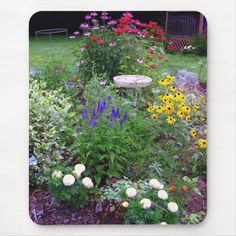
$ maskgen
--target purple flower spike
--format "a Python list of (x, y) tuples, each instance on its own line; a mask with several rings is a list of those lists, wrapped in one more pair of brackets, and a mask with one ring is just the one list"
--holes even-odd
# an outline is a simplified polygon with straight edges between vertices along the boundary
[(94, 108), (93, 113), (93, 118), (96, 119), (97, 115), (97, 110), (98, 109)]
[(96, 127), (97, 124), (96, 119), (93, 119), (91, 125), (93, 128)]
[(120, 120), (120, 123), (121, 127), (126, 120), (128, 116), (127, 110), (124, 115)]
[(82, 119), (86, 119), (88, 113), (88, 109), (86, 108), (82, 110)]

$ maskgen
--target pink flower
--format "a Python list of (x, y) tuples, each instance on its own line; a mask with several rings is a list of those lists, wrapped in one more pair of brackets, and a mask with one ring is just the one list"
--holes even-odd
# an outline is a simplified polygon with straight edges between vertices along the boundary
[(109, 46), (114, 47), (117, 45), (116, 42), (111, 42), (110, 41)]
[(118, 23), (117, 22), (116, 20), (111, 20), (106, 24), (110, 26), (110, 25), (114, 25)]
[(87, 15), (86, 14), (85, 19), (88, 20), (92, 18), (91, 15)]
[(81, 29), (88, 29), (89, 27), (90, 26), (86, 23), (83, 23), (80, 25)]
[(124, 17), (133, 18), (133, 16), (130, 12), (127, 12), (123, 13), (123, 15)]
[(95, 12), (91, 12), (90, 15), (93, 16), (97, 16), (97, 13)]
[(79, 31), (75, 31), (74, 34), (75, 35), (79, 35), (81, 33)]
[(90, 34), (90, 32), (86, 32), (85, 31), (84, 36), (89, 36)]

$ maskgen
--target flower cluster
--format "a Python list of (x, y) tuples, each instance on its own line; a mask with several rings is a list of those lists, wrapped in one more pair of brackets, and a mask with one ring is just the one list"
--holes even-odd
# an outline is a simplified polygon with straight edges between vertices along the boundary
[[(68, 187), (74, 185), (77, 178), (77, 181), (81, 176), (82, 174), (85, 170), (86, 169), (84, 165), (82, 164), (77, 164), (74, 166), (74, 170), (71, 173), (63, 175), (62, 171), (58, 170), (54, 170), (51, 175), (52, 178), (55, 179), (61, 179), (62, 177), (62, 181), (64, 185), (64, 186)], [(92, 181), (89, 177), (84, 177), (81, 181), (85, 188), (93, 188), (94, 185)]]
[[(156, 179), (150, 179), (148, 183), (149, 189), (146, 189), (144, 193), (136, 189), (132, 187), (127, 188), (125, 193), (128, 198), (128, 200), (122, 202), (121, 204), (124, 208), (128, 208), (130, 204), (129, 201), (141, 199), (139, 201), (140, 208), (141, 207), (144, 209), (148, 209), (152, 207), (158, 207), (163, 210), (163, 208), (158, 204), (160, 203), (156, 203), (155, 198), (152, 200), (144, 196), (148, 194), (149, 191), (153, 191), (154, 196), (156, 195), (159, 199), (164, 201), (168, 199), (168, 194), (166, 190), (164, 190), (164, 185), (161, 183)], [(174, 213), (178, 211), (178, 207), (177, 203), (171, 201), (165, 204), (167, 208), (170, 212)], [(157, 190), (157, 192), (154, 191)]]
[[(111, 106), (111, 98), (109, 95), (106, 99), (100, 100), (98, 102), (96, 107), (92, 109), (92, 113), (90, 114), (89, 115), (89, 110), (86, 108), (85, 107), (82, 111), (82, 115), (81, 116), (83, 120), (87, 120), (88, 125), (89, 125), (94, 128), (95, 127), (96, 127), (98, 123), (99, 115), (105, 114), (104, 115), (105, 119), (108, 126), (111, 128), (113, 127), (118, 123), (122, 126), (127, 119), (128, 118), (128, 114), (127, 110), (122, 116), (120, 113), (120, 108), (118, 107)], [(109, 112), (109, 108), (111, 108), (110, 114)], [(106, 115), (109, 114), (109, 116)]]

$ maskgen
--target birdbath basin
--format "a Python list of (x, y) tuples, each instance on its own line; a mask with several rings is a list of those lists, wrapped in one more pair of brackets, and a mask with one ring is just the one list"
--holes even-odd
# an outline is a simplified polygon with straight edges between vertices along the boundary
[(138, 96), (137, 89), (140, 88), (144, 88), (150, 86), (152, 79), (146, 76), (140, 75), (121, 75), (113, 77), (113, 80), (114, 82), (118, 87), (129, 88), (133, 89), (133, 93), (134, 99), (133, 104), (136, 108), (137, 104)]

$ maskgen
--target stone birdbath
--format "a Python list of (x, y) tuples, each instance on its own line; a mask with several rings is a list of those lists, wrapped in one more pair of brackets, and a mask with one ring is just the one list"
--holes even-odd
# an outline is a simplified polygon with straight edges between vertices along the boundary
[(138, 89), (143, 88), (150, 86), (152, 79), (146, 76), (140, 75), (120, 75), (113, 77), (113, 79), (114, 83), (119, 87), (133, 89), (133, 106), (135, 107), (137, 106), (138, 98)]

